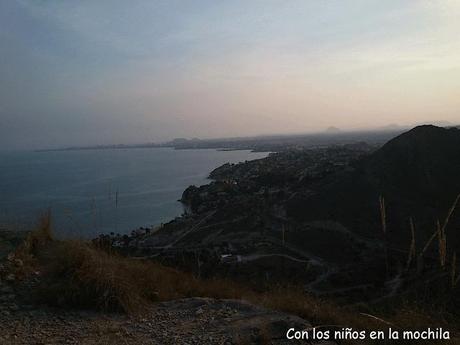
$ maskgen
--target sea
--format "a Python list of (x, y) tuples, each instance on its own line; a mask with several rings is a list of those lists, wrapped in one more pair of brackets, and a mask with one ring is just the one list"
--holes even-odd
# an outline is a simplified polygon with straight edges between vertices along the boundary
[(171, 148), (136, 148), (131, 149), (78, 150), (74, 151), (22, 152), (0, 152), (0, 228), (23, 230), (33, 227), (40, 215), (50, 209), (55, 236), (69, 238), (92, 238), (104, 233), (116, 233), (125, 234), (141, 227), (154, 227), (178, 217), (184, 212), (182, 204), (178, 200), (189, 185), (202, 185), (210, 182), (207, 177), (211, 171), (225, 163), (237, 163), (266, 157), (268, 153), (244, 151), (229, 151), (206, 149), (175, 150)]

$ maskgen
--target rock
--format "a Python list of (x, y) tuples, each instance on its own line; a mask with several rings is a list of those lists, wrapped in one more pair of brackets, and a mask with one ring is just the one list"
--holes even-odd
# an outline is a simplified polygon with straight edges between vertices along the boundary
[(18, 311), (20, 309), (18, 305), (15, 303), (13, 303), (8, 306), (8, 307), (10, 311)]
[(13, 294), (3, 294), (5, 295), (0, 295), (0, 302), (10, 301), (15, 299), (15, 295)]
[(18, 267), (23, 267), (24, 265), (23, 261), (20, 259), (15, 259), (14, 262), (15, 266)]
[(13, 288), (11, 286), (2, 284), (1, 286), (0, 284), (0, 293), (5, 294), (11, 293), (13, 292)]
[(13, 262), (13, 261), (15, 258), (15, 254), (12, 252), (8, 254), (7, 259), (8, 261)]

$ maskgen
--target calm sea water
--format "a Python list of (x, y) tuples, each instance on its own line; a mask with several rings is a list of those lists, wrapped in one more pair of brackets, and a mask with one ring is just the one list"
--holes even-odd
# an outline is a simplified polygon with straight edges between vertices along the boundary
[(233, 163), (266, 157), (267, 153), (252, 153), (247, 151), (179, 150), (161, 148), (157, 149), (133, 149), (49, 152), (0, 152), (0, 226), (19, 227), (26, 227), (36, 220), (38, 215), (49, 207), (52, 211), (54, 228), (58, 235), (68, 237), (89, 237), (108, 232), (125, 233), (142, 226), (152, 226), (169, 221), (183, 212), (182, 205), (177, 201), (186, 187), (208, 183), (207, 177), (211, 170), (227, 162)]

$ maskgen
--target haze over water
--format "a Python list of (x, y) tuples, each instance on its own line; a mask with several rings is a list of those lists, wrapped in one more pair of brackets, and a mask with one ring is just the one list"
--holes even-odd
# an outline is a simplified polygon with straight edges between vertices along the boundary
[(94, 237), (98, 234), (112, 232), (127, 233), (139, 227), (156, 225), (170, 220), (182, 213), (182, 206), (178, 201), (184, 189), (193, 184), (200, 185), (208, 182), (207, 177), (213, 169), (227, 162), (233, 163), (266, 157), (267, 153), (252, 153), (247, 151), (181, 150), (162, 149), (131, 149), (47, 152), (0, 152), (0, 225), (23, 227), (36, 220), (37, 216), (49, 207), (52, 211), (54, 227), (58, 235), (69, 237)]

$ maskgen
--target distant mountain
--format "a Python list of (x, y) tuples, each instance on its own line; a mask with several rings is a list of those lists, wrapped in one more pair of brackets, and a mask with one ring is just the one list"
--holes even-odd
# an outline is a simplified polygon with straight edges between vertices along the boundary
[(399, 131), (406, 130), (409, 128), (401, 126), (397, 124), (390, 124), (385, 126), (377, 128), (377, 130), (386, 131)]
[(333, 126), (328, 127), (325, 131), (326, 133), (331, 134), (339, 133), (343, 132), (338, 128)]

